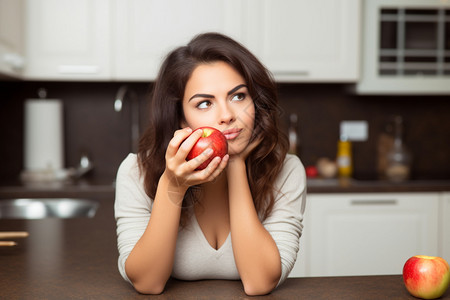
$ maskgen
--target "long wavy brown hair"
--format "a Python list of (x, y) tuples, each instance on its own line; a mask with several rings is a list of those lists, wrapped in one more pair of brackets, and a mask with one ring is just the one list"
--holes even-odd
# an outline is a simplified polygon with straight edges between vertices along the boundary
[[(274, 183), (282, 167), (288, 148), (288, 140), (286, 134), (279, 129), (279, 120), (280, 112), (275, 83), (270, 73), (251, 52), (233, 39), (218, 33), (204, 33), (195, 37), (185, 46), (177, 48), (168, 54), (162, 64), (150, 98), (150, 112), (149, 125), (140, 140), (138, 152), (138, 160), (141, 172), (144, 177), (145, 192), (154, 200), (159, 180), (165, 169), (165, 154), (168, 144), (176, 130), (180, 129), (180, 121), (184, 120), (182, 101), (186, 84), (194, 69), (201, 64), (223, 61), (232, 66), (245, 80), (255, 106), (255, 117), (253, 134), (251, 140), (263, 137), (262, 141), (249, 156), (246, 161), (248, 179), (255, 207), (261, 218), (265, 219), (270, 213), (274, 204)], [(183, 201), (183, 207), (191, 206), (196, 199), (195, 186), (187, 191)], [(187, 218), (187, 211), (185, 208), (182, 212), (181, 225)]]

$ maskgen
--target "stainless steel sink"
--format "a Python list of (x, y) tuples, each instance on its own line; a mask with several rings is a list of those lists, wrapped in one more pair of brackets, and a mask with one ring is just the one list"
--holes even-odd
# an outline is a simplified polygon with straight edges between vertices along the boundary
[(0, 219), (34, 219), (57, 218), (71, 218), (84, 217), (91, 218), (95, 216), (99, 203), (96, 201), (86, 199), (64, 198), (22, 198), (18, 199), (14, 199), (0, 200)]

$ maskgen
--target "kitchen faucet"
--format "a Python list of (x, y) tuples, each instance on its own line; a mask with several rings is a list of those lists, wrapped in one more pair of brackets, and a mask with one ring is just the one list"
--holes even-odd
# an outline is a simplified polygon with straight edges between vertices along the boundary
[(117, 92), (115, 99), (114, 106), (114, 110), (117, 112), (121, 112), (123, 107), (123, 103), (127, 95), (131, 102), (131, 151), (136, 154), (138, 149), (139, 129), (139, 103), (138, 98), (136, 93), (126, 85), (122, 85)]

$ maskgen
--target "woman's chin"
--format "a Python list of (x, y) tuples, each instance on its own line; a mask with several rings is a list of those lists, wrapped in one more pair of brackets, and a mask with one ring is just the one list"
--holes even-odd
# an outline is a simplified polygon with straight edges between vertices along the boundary
[(244, 149), (241, 147), (231, 147), (229, 144), (228, 149), (228, 154), (231, 156), (237, 155), (241, 153)]

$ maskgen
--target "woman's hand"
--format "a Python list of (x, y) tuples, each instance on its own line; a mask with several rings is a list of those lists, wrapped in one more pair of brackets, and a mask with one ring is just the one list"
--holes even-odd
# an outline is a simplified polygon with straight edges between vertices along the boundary
[(187, 127), (176, 131), (173, 138), (171, 140), (166, 151), (166, 167), (164, 175), (168, 177), (171, 187), (183, 193), (191, 186), (200, 184), (212, 181), (223, 171), (227, 164), (229, 156), (227, 155), (221, 159), (220, 157), (215, 157), (204, 170), (196, 170), (202, 163), (209, 159), (212, 154), (212, 149), (207, 149), (195, 159), (186, 161), (186, 157), (194, 145), (201, 136), (202, 134), (202, 130), (195, 130), (193, 133), (191, 128)]
[(262, 139), (262, 137), (257, 137), (254, 141), (250, 142), (247, 146), (241, 153), (233, 155), (230, 159), (230, 163), (236, 160), (240, 160), (244, 162), (253, 150), (261, 143)]

